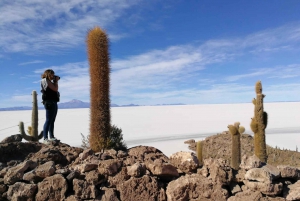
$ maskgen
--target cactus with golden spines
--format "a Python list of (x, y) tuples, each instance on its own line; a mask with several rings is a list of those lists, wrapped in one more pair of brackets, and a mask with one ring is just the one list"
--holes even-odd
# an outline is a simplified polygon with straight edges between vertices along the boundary
[(89, 140), (91, 148), (94, 152), (100, 151), (107, 148), (109, 142), (110, 130), (111, 126), (110, 125), (110, 98), (109, 94), (110, 88), (110, 84), (109, 45), (109, 41), (106, 33), (100, 27), (96, 27), (89, 31), (87, 35), (87, 47), (88, 57), (90, 68), (90, 97), (91, 101), (90, 112), (90, 135)]
[(262, 93), (262, 86), (261, 81), (257, 81), (255, 86), (256, 98), (251, 101), (254, 105), (254, 116), (251, 120), (250, 126), (252, 130), (254, 133), (254, 151), (256, 156), (263, 162), (267, 162), (267, 154), (266, 145), (265, 130), (267, 126), (268, 116), (266, 112), (264, 112), (263, 102), (263, 98), (266, 96)]
[(238, 170), (241, 162), (241, 150), (240, 131), (243, 131), (244, 129), (244, 127), (240, 127), (240, 123), (238, 122), (237, 122), (233, 124), (235, 125), (229, 125), (228, 127), (230, 135), (231, 133), (232, 145), (231, 163), (231, 167), (236, 170)]
[(203, 166), (203, 152), (202, 154), (203, 148), (203, 141), (197, 141), (196, 147), (198, 162), (199, 160), (199, 166)]
[(29, 126), (27, 132), (28, 130), (29, 135), (26, 134), (24, 130), (24, 124), (22, 121), (19, 123), (19, 127), (21, 135), (25, 140), (30, 141), (39, 141), (43, 136), (43, 130), (38, 136), (38, 110), (37, 99), (37, 95), (36, 91), (34, 91), (32, 92), (33, 100), (32, 115), (31, 126)]

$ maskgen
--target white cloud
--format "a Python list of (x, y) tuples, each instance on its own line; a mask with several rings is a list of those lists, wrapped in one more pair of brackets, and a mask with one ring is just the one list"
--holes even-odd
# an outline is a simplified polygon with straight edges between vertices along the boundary
[[(28, 1), (19, 0), (15, 1), (5, 1), (0, 8), (0, 46), (7, 52), (33, 52), (37, 50), (45, 50), (50, 51), (49, 48), (53, 49), (54, 52), (58, 47), (62, 52), (62, 49), (76, 46), (84, 43), (85, 37), (87, 30), (97, 25), (103, 28), (108, 29), (112, 23), (123, 14), (125, 10), (136, 4), (136, 0), (127, 0), (123, 1), (109, 0), (103, 0), (99, 1), (95, 0), (74, 0), (63, 2), (55, 0), (53, 1)], [(110, 36), (111, 41), (125, 36), (126, 34), (119, 35), (113, 32)]]
[(42, 63), (45, 61), (37, 60), (33, 60), (35, 61), (24, 62), (19, 64), (20, 66), (24, 65), (35, 64)]

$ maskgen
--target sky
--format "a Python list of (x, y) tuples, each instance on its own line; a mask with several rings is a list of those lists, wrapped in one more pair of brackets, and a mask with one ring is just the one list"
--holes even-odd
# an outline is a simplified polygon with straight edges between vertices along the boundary
[(158, 0), (72, 0), (64, 1), (54, 0), (50, 1), (38, 0), (0, 0), (0, 108), (32, 105), (32, 90), (38, 91), (40, 100), (40, 84), (41, 74), (47, 69), (53, 69), (60, 76), (59, 87), (62, 103), (75, 99), (90, 102), (90, 79), (86, 40), (87, 32), (97, 26), (106, 31), (110, 42), (109, 50), (110, 56), (110, 103), (121, 105), (132, 104), (145, 105), (168, 104), (204, 104), (249, 103), (255, 96), (254, 88), (256, 81), (261, 80), (266, 102), (291, 101), (300, 101), (300, 4), (298, 0), (281, 1), (237, 0), (228, 1), (218, 0), (166, 0), (162, 1)]

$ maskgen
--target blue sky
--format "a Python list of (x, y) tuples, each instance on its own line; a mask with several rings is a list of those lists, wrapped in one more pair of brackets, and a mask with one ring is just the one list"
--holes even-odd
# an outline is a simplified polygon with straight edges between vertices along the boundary
[(119, 105), (130, 104), (150, 105), (170, 103), (198, 104), (217, 103), (249, 103), (255, 96), (254, 87), (255, 81), (262, 80), (265, 102), (282, 101), (300, 101), (300, 4), (298, 0), (281, 1), (235, 0), (230, 1), (216, 0), (189, 1), (179, 0), (150, 1), (132, 0), (72, 0), (66, 1), (22, 0), (1, 0), (0, 5), (0, 108), (15, 106), (31, 106), (32, 99), (31, 94), (32, 90), (40, 91), (40, 76), (45, 69), (52, 68), (61, 78), (59, 85), (62, 103), (75, 99), (89, 102), (90, 87), (89, 72), (85, 40), (89, 29), (98, 26), (106, 30), (110, 40), (111, 74), (111, 102)]

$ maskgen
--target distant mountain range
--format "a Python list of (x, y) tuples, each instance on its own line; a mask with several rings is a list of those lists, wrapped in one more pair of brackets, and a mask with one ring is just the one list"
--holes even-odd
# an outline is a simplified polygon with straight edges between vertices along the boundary
[[(62, 103), (58, 103), (58, 108), (61, 109), (66, 109), (83, 108), (90, 108), (90, 103), (81, 101), (76, 99), (70, 100), (72, 101)], [(0, 108), (0, 111), (9, 111), (26, 110), (31, 110), (32, 108), (33, 107), (25, 106), (18, 106), (16, 107)], [(139, 105), (133, 104), (125, 105), (121, 105), (113, 104), (112, 102), (111, 107), (126, 107), (141, 106)], [(178, 104), (159, 104), (162, 105), (185, 105), (180, 103)], [(39, 109), (43, 109), (45, 107), (39, 107)], [(155, 105), (158, 106), (160, 105)]]

